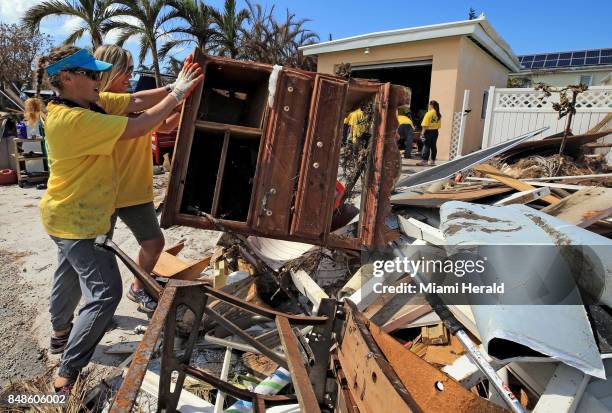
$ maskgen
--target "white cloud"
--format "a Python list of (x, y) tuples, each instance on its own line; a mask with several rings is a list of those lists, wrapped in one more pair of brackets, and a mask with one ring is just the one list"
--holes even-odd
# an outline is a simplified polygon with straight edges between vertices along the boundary
[(41, 2), (40, 0), (0, 0), (0, 21), (6, 23), (18, 23), (24, 14), (26, 10), (35, 5)]
[[(115, 43), (120, 33), (120, 30), (112, 30), (106, 34), (104, 38), (104, 43), (110, 44)], [(132, 16), (121, 16), (114, 18), (114, 20), (126, 22), (130, 24), (138, 26), (140, 24), (139, 20)], [(128, 45), (134, 46), (138, 45), (137, 37), (132, 37), (125, 43), (126, 47)]]

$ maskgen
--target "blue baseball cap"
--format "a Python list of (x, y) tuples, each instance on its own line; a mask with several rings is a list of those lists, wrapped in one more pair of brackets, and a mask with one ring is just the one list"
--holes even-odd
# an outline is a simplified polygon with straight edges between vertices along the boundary
[(46, 71), (49, 76), (53, 76), (63, 70), (79, 68), (95, 71), (107, 71), (112, 68), (112, 64), (103, 61), (97, 60), (95, 58), (87, 49), (81, 49), (80, 50), (46, 67)]

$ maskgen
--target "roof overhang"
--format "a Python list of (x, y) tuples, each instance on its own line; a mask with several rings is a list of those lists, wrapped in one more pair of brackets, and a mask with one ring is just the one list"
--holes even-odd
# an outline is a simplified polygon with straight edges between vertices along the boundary
[(468, 37), (510, 70), (517, 73), (521, 68), (516, 57), (509, 46), (493, 28), (482, 14), (478, 19), (431, 25), (371, 33), (305, 46), (298, 48), (306, 55), (316, 55), (363, 48), (396, 44), (447, 37), (462, 36)]

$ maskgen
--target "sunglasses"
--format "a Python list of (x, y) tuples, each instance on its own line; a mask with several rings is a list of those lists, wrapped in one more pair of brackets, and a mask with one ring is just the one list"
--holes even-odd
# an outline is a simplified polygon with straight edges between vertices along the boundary
[(71, 72), (84, 76), (90, 79), (96, 81), (100, 80), (101, 72), (97, 71), (93, 71), (84, 69), (78, 69), (76, 70), (71, 70)]

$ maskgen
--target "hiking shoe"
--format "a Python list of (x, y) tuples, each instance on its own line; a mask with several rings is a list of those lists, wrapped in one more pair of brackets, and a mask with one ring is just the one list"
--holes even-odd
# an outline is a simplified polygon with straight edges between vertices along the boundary
[(128, 299), (138, 304), (138, 310), (147, 313), (152, 313), (155, 311), (157, 304), (154, 299), (145, 292), (144, 289), (134, 290), (131, 284), (127, 294)]
[(49, 350), (51, 354), (59, 354), (63, 353), (68, 341), (69, 336), (73, 326), (71, 322), (70, 328), (67, 333), (61, 336), (57, 337), (52, 335), (50, 339), (50, 350)]

